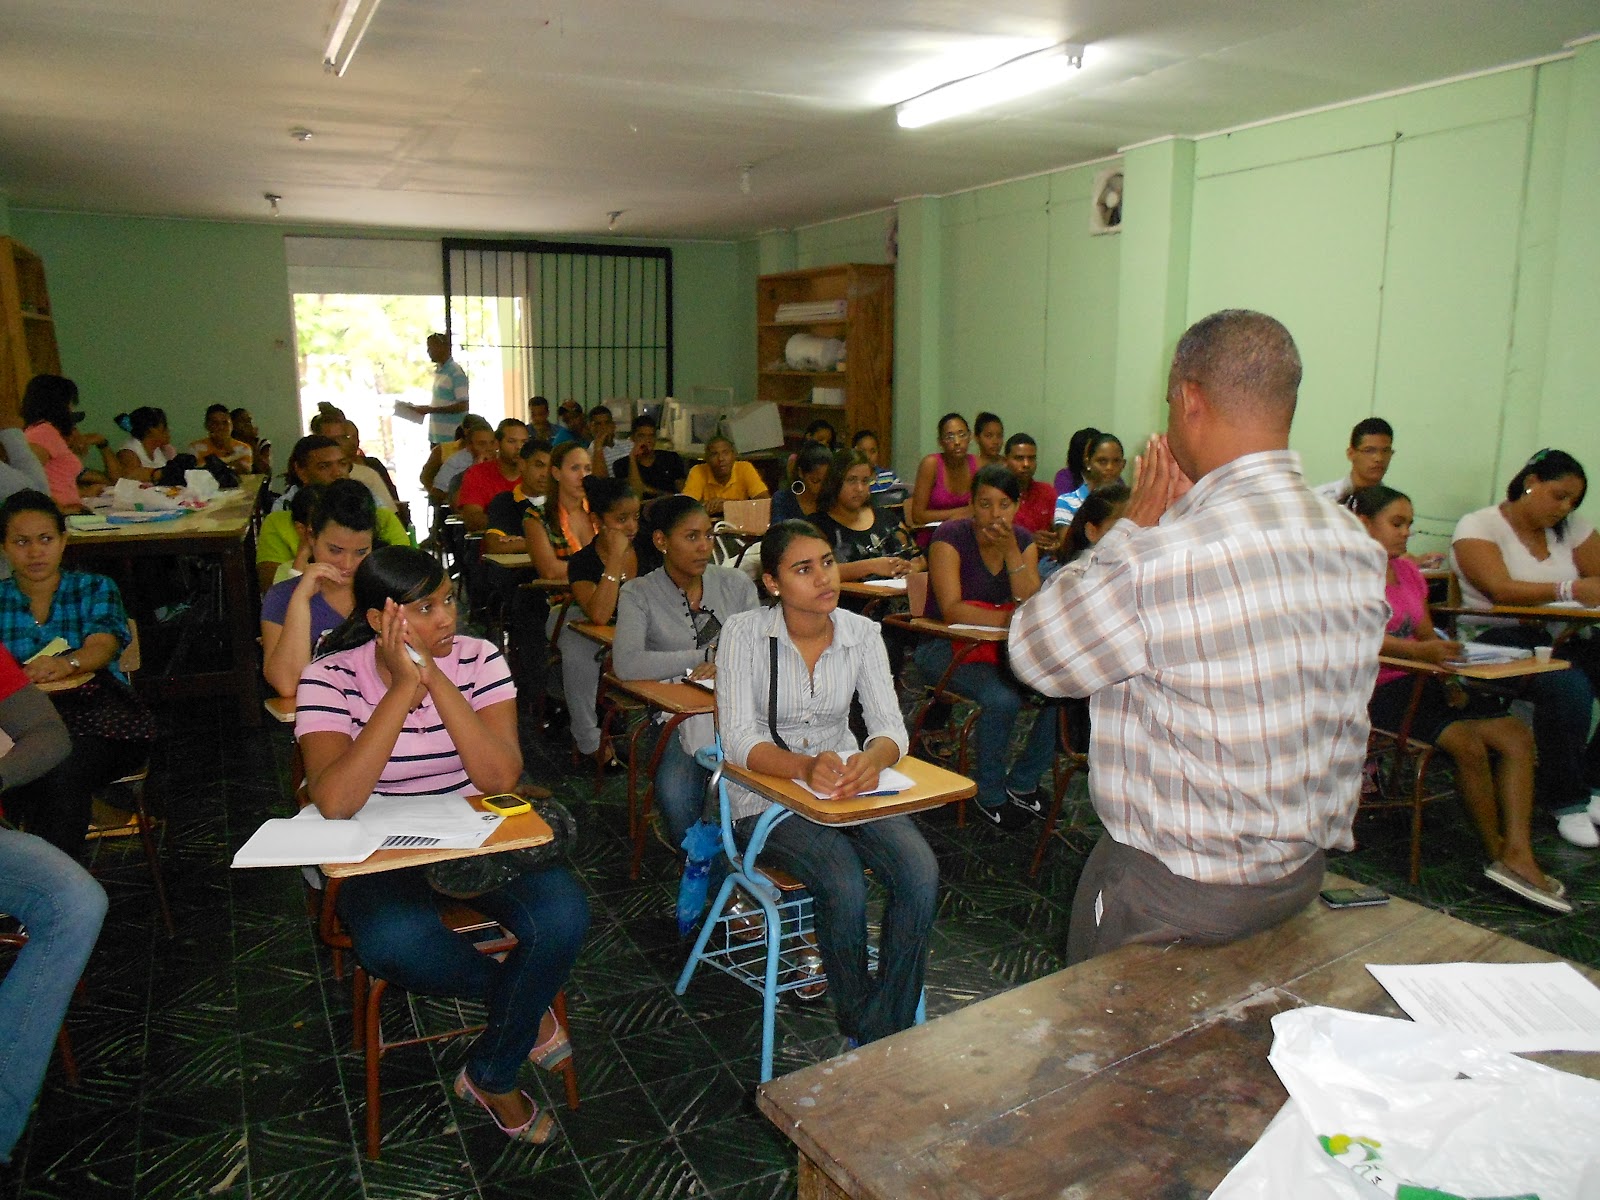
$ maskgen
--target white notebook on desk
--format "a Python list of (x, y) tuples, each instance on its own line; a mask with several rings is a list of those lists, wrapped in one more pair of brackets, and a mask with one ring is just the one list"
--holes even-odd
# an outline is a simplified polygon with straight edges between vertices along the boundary
[(379, 848), (417, 849), (438, 847), (474, 848), (483, 844), (505, 818), (497, 814), (479, 812), (460, 796), (380, 797), (350, 820), (326, 820), (314, 806), (303, 807), (293, 818), (268, 819), (235, 855), (231, 866), (238, 868), (362, 862)]
[[(865, 796), (894, 795), (914, 787), (914, 780), (893, 768), (885, 768), (880, 772), (878, 786), (870, 792), (860, 793)], [(824, 794), (817, 791), (803, 780), (796, 778), (793, 782), (814, 796), (820, 799), (829, 799)]]

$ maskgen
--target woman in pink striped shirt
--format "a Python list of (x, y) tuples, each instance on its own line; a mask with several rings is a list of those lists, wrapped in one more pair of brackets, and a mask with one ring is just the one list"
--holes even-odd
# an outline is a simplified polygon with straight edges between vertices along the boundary
[[(410, 547), (383, 546), (362, 561), (352, 580), (355, 600), (352, 616), (325, 638), (324, 653), (306, 668), (297, 691), (296, 727), (310, 799), (327, 819), (344, 819), (388, 797), (459, 792), (500, 793), (516, 788), (522, 769), (513, 684), (501, 651), (482, 639), (457, 634), (453, 588), (434, 558)], [(339, 913), (351, 933), (357, 955), (370, 972), (418, 993), (471, 998), (486, 1003), (488, 1020), (455, 1084), (458, 1095), (471, 1096), (511, 1138), (541, 1143), (553, 1136), (555, 1120), (515, 1084), (523, 1060), (553, 1069), (570, 1056), (570, 1046), (548, 1007), (566, 980), (588, 927), (588, 909), (579, 884), (564, 865), (545, 864), (473, 899), (474, 905), (515, 933), (518, 944), (501, 964), (440, 923), (439, 900), (418, 867), (347, 878), (339, 894)]]

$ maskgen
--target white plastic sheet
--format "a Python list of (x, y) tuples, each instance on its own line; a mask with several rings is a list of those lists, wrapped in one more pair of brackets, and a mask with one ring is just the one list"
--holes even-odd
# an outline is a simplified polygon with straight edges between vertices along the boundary
[(1291, 1097), (1253, 1147), (1213, 1194), (1213, 1200), (1360, 1200), (1449, 1200), (1453, 1197), (1555, 1200), (1597, 1200), (1600, 1190), (1600, 1083), (1493, 1050), (1461, 1035), (1405, 1021), (1314, 1006), (1279, 1014), (1273, 1020), (1275, 1039), (1269, 1059)]

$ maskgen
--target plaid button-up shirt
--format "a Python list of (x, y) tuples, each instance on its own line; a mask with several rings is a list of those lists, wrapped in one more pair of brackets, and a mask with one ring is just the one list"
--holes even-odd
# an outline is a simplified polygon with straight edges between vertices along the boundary
[(1009, 659), (1016, 676), (1046, 695), (1091, 697), (1090, 787), (1095, 807), (1112, 838), (1156, 856), (1175, 873), (1197, 881), (1240, 884), (1272, 881), (1301, 866), (1317, 848), (1349, 848), (1369, 724), (1367, 712), (1387, 615), (1384, 552), (1354, 518), (1306, 490), (1294, 452), (1248, 454), (1204, 476), (1152, 529), (1120, 522), (1101, 540), (1083, 574), (1060, 573), (1016, 612), (1010, 627)]

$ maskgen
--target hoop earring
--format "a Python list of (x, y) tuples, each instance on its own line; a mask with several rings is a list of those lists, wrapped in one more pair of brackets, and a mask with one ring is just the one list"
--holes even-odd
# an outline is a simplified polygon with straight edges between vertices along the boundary
[(790, 487), (791, 493), (797, 496), (804, 494), (806, 490), (805, 484), (803, 480), (797, 479), (791, 483)]

